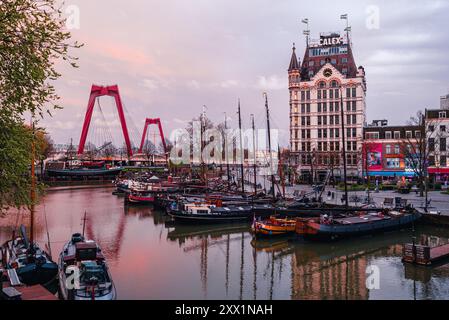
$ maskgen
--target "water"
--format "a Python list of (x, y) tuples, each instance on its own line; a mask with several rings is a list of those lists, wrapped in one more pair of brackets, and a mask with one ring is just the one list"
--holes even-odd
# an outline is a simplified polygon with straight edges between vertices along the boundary
[[(401, 261), (402, 244), (410, 241), (411, 231), (407, 230), (331, 243), (306, 243), (298, 241), (292, 242), (282, 239), (253, 242), (247, 225), (191, 226), (179, 225), (172, 227), (165, 223), (167, 216), (150, 208), (138, 207), (124, 208), (123, 198), (111, 195), (111, 188), (49, 192), (37, 209), (35, 238), (43, 247), (47, 241), (45, 222), (46, 215), (50, 235), (53, 258), (56, 259), (64, 243), (69, 240), (72, 233), (81, 232), (84, 213), (87, 210), (86, 235), (100, 244), (109, 264), (118, 292), (118, 299), (449, 299), (449, 264), (431, 268), (404, 266)], [(27, 212), (11, 213), (0, 220), (0, 241), (7, 240), (14, 225), (30, 220)], [(415, 232), (418, 238), (423, 235), (432, 236), (433, 242), (449, 236), (449, 230), (419, 226)], [(380, 278), (380, 289), (368, 289), (366, 283), (368, 266), (378, 266)]]

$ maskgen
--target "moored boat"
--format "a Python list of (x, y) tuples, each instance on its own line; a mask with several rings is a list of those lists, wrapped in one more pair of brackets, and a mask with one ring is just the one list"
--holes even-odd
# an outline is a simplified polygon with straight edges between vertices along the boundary
[[(64, 246), (59, 258), (59, 282), (60, 296), (65, 300), (116, 300), (116, 290), (104, 256), (103, 255), (100, 248), (95, 241), (89, 240), (85, 240), (81, 234), (75, 232), (69, 242)], [(76, 279), (77, 275), (79, 280)]]
[(420, 218), (421, 214), (415, 210), (404, 210), (400, 211), (394, 210), (386, 210), (378, 212), (362, 212), (358, 215), (342, 215), (336, 216), (324, 214), (318, 218), (314, 218), (304, 219), (298, 218), (296, 222), (296, 233), (300, 236), (310, 239), (318, 239), (335, 240), (339, 238), (363, 235), (391, 230), (400, 229), (411, 224)]
[(273, 216), (268, 219), (260, 221), (255, 220), (253, 223), (252, 230), (256, 236), (269, 236), (284, 235), (295, 232), (296, 220), (292, 219), (284, 218), (277, 218)]
[(14, 269), (20, 283), (30, 286), (35, 285), (42, 285), (50, 288), (57, 275), (57, 265), (45, 251), (41, 249), (37, 243), (29, 241), (26, 235), (25, 227), (22, 225), (20, 229), (20, 236), (6, 242), (1, 248), (2, 252), (3, 266), (6, 270), (10, 269)]
[(211, 223), (241, 222), (248, 221), (252, 218), (252, 206), (234, 206), (218, 207), (214, 204), (202, 203), (185, 203), (173, 202), (167, 209), (167, 213), (176, 221), (182, 222)]

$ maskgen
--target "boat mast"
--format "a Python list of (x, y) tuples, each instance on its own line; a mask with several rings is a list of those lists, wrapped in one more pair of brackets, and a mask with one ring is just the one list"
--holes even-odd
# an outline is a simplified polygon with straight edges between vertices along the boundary
[(283, 171), (283, 167), (281, 153), (279, 145), (278, 144), (278, 148), (279, 166), (279, 171), (280, 181), (281, 179), (282, 190), (283, 198), (285, 198), (285, 185)]
[(268, 101), (266, 92), (264, 92), (266, 113), (267, 122), (268, 140), (268, 148), (270, 159), (270, 165), (272, 189), (272, 195), (274, 200), (275, 198), (275, 189), (274, 191), (275, 185), (275, 181), (274, 174), (272, 171), (273, 162), (271, 148), (271, 135), (270, 131), (269, 112)]
[(86, 219), (87, 221), (86, 217), (87, 213), (85, 210), (83, 221), (83, 233), (82, 231), (83, 238), (85, 235), (85, 231)]
[(238, 99), (238, 111), (239, 125), (240, 143), (241, 157), (240, 161), (241, 177), (242, 191), (243, 195), (245, 193), (244, 186), (244, 167), (243, 163), (244, 159), (244, 154), (242, 136), (242, 131), (241, 116), (240, 103), (240, 99)]
[(30, 212), (30, 248), (34, 248), (34, 222), (35, 200), (36, 196), (35, 191), (36, 184), (35, 175), (35, 126), (33, 118), (32, 121), (32, 132), (31, 155), (31, 191), (30, 195), (31, 199)]
[(254, 194), (256, 197), (257, 193), (257, 174), (256, 169), (257, 171), (257, 167), (256, 158), (257, 160), (256, 153), (256, 146), (255, 131), (254, 114), (251, 114), (252, 123), (253, 139), (253, 155), (254, 159), (253, 168), (254, 188)]
[(226, 112), (224, 112), (225, 116), (224, 127), (225, 131), (224, 135), (225, 143), (225, 156), (226, 160), (227, 174), (228, 188), (229, 190), (231, 189), (230, 180), (231, 182), (230, 173), (230, 169), (229, 165), (228, 152), (227, 133), (227, 117)]
[(347, 173), (346, 154), (345, 131), (344, 118), (344, 114), (343, 107), (344, 109), (343, 102), (343, 93), (342, 86), (340, 83), (340, 112), (341, 120), (342, 140), (342, 146), (343, 150), (342, 151), (343, 159), (344, 179), (345, 200), (345, 206), (348, 207), (348, 197), (347, 178)]

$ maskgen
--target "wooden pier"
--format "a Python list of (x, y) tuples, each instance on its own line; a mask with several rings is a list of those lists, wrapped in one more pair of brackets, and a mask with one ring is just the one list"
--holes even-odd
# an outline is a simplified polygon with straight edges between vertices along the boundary
[(434, 247), (419, 245), (409, 243), (404, 245), (403, 250), (403, 262), (429, 266), (449, 257), (449, 244), (442, 245)]

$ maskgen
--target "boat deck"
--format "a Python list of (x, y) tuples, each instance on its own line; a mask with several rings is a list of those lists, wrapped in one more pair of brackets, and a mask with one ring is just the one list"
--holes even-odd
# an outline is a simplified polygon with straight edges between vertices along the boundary
[(339, 218), (334, 219), (334, 221), (340, 224), (353, 224), (366, 223), (370, 222), (384, 220), (389, 218), (387, 217), (374, 216), (368, 215), (364, 215), (366, 216), (355, 216), (351, 217)]

